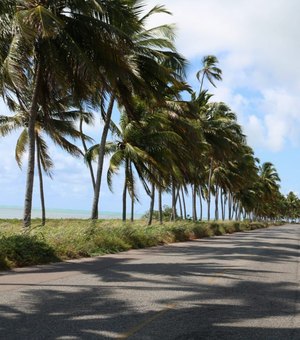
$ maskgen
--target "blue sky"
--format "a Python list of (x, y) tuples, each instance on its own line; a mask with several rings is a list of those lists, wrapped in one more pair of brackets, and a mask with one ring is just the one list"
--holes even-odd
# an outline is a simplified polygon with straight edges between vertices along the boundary
[[(299, 66), (300, 54), (300, 32), (299, 28), (300, 4), (298, 0), (188, 0), (169, 0), (153, 1), (145, 1), (151, 7), (157, 4), (164, 4), (172, 12), (174, 16), (160, 15), (152, 19), (148, 26), (153, 26), (163, 23), (175, 23), (177, 27), (177, 48), (189, 60), (188, 81), (197, 90), (199, 86), (195, 74), (201, 67), (201, 60), (204, 55), (213, 54), (218, 57), (223, 73), (223, 81), (218, 83), (216, 89), (209, 88), (214, 95), (213, 100), (226, 102), (237, 114), (239, 121), (248, 137), (248, 142), (262, 162), (269, 161), (275, 165), (279, 172), (282, 181), (281, 185), (283, 194), (292, 190), (300, 194), (300, 184), (297, 167), (300, 163), (300, 72)], [(90, 209), (92, 200), (92, 192), (87, 169), (80, 160), (72, 158), (56, 148), (53, 144), (49, 147), (55, 163), (54, 180), (46, 179), (45, 187), (47, 207), (52, 208)], [(22, 172), (16, 165), (14, 158), (14, 149), (17, 135), (13, 134), (0, 141), (0, 206), (6, 205), (23, 206), (26, 160)], [(101, 210), (114, 211), (121, 211), (122, 175), (115, 177), (114, 194), (110, 193), (106, 185), (103, 186), (101, 197)], [(141, 205), (136, 207), (138, 212), (144, 212), (148, 207), (148, 199), (140, 188)], [(98, 122), (95, 128), (86, 131), (99, 140), (101, 128)], [(37, 181), (33, 205), (39, 207)], [(1, 113), (5, 113), (7, 109), (1, 104)], [(170, 201), (165, 197), (165, 204)]]

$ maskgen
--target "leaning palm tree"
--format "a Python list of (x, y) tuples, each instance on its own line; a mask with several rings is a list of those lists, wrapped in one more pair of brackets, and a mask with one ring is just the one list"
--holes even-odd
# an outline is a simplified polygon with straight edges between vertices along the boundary
[(109, 93), (109, 97), (106, 101), (106, 109), (103, 101), (102, 110), (102, 117), (104, 121), (104, 125), (99, 146), (96, 182), (93, 202), (91, 218), (94, 219), (98, 218), (98, 210), (100, 190), (106, 141), (108, 133), (113, 109), (115, 101), (126, 110), (128, 117), (136, 120), (134, 106), (134, 96), (138, 95), (143, 99), (155, 98), (163, 100), (162, 94), (167, 89), (171, 89), (173, 85), (179, 82), (184, 72), (185, 60), (176, 51), (174, 44), (174, 28), (168, 25), (164, 25), (146, 30), (146, 20), (153, 15), (160, 13), (170, 13), (162, 6), (156, 6), (145, 14), (141, 14), (146, 5), (137, 0), (130, 1), (131, 11), (130, 22), (125, 18), (121, 21), (114, 20), (114, 24), (130, 38), (131, 44), (131, 52), (128, 56), (135, 67), (134, 72), (129, 72), (122, 77), (111, 78), (111, 90)]
[[(168, 147), (171, 143), (177, 144), (180, 138), (172, 131), (166, 129), (167, 120), (164, 116), (158, 113), (151, 112), (145, 103), (136, 99), (135, 111), (134, 114), (137, 120), (133, 120), (129, 118), (125, 110), (122, 111), (119, 127), (111, 121), (110, 127), (114, 140), (106, 143), (106, 153), (110, 155), (110, 162), (107, 177), (109, 187), (112, 191), (112, 177), (122, 166), (124, 170), (123, 205), (122, 220), (126, 221), (126, 200), (128, 191), (132, 201), (132, 215), (131, 219), (133, 219), (133, 202), (139, 200), (135, 189), (136, 177), (141, 181), (146, 192), (151, 198), (153, 195), (153, 186), (161, 186), (162, 172), (167, 172), (163, 165), (162, 158), (166, 161), (167, 154), (170, 154)], [(88, 150), (86, 157), (87, 160), (96, 159), (98, 155), (99, 149), (99, 145), (95, 145)]]
[[(46, 216), (42, 169), (51, 178), (54, 164), (49, 154), (48, 146), (44, 137), (47, 136), (58, 146), (72, 155), (77, 157), (82, 156), (82, 151), (74, 144), (67, 139), (81, 139), (85, 141), (91, 141), (91, 139), (76, 129), (75, 124), (76, 119), (84, 116), (83, 113), (75, 111), (67, 111), (63, 112), (63, 104), (64, 100), (57, 101), (56, 106), (60, 105), (60, 112), (49, 110), (47, 118), (44, 117), (43, 112), (39, 110), (35, 125), (36, 160), (40, 184), (40, 194), (42, 214), (42, 225), (45, 225)], [(15, 154), (16, 161), (20, 168), (22, 167), (22, 160), (25, 153), (28, 149), (29, 139), (27, 124), (28, 126), (29, 116), (28, 112), (24, 110), (24, 106), (11, 102), (15, 113), (13, 116), (0, 116), (0, 136), (4, 136), (13, 131), (21, 129), (21, 133), (16, 143)], [(86, 120), (89, 119), (89, 114), (86, 114)]]
[[(209, 100), (212, 95), (207, 94), (207, 91), (203, 91), (204, 80), (207, 79), (209, 83), (216, 87), (214, 81), (219, 80), (217, 81), (222, 81), (222, 70), (216, 66), (218, 63), (218, 58), (212, 55), (208, 55), (203, 57), (202, 62), (202, 68), (195, 74), (199, 82), (200, 80), (200, 87), (198, 96), (194, 92), (192, 96), (192, 101), (198, 113), (208, 111), (207, 105)], [(196, 199), (197, 191), (201, 192), (201, 190), (197, 190), (197, 185), (195, 182), (192, 187), (193, 203), (193, 220), (197, 220), (196, 205)], [(210, 187), (208, 190), (210, 197)], [(201, 194), (199, 195), (200, 199), (201, 199)]]
[[(279, 185), (280, 179), (277, 171), (273, 164), (270, 162), (264, 162), (259, 169), (259, 185), (262, 192), (261, 200), (264, 206), (272, 202), (276, 196), (279, 190)], [(258, 214), (260, 214), (261, 210), (259, 206), (257, 208), (258, 210)]]
[(218, 167), (218, 163), (233, 155), (241, 144), (245, 142), (245, 137), (240, 126), (237, 122), (236, 116), (226, 104), (222, 103), (211, 103), (208, 110), (204, 112), (200, 115), (200, 120), (202, 124), (202, 130), (206, 141), (209, 145), (208, 157), (209, 161), (207, 165), (207, 216), (208, 220), (210, 220), (210, 211), (211, 199), (212, 181), (214, 170)]
[(2, 91), (1, 95), (7, 102), (12, 98), (18, 97), (22, 100), (22, 92), (27, 87), (32, 88), (30, 105), (27, 109), (29, 114), (28, 127), (28, 161), (24, 213), (24, 226), (29, 227), (31, 219), (32, 196), (35, 158), (35, 125), (39, 108), (42, 107), (45, 115), (48, 104), (54, 102), (54, 98), (70, 94), (79, 100), (88, 100), (100, 87), (107, 93), (110, 86), (107, 75), (117, 74), (120, 78), (132, 68), (132, 60), (129, 60), (127, 51), (130, 51), (130, 43), (124, 34), (111, 23), (109, 16), (127, 19), (130, 15), (128, 4), (121, 0), (109, 1), (92, 0), (82, 1), (57, 0), (47, 1), (25, 0), (4, 0), (6, 6), (2, 5), (0, 9), (0, 31), (2, 36), (0, 56), (0, 79)]
[(218, 63), (218, 58), (212, 55), (209, 55), (202, 58), (202, 68), (197, 72), (196, 76), (197, 78), (200, 82), (200, 88), (199, 93), (201, 93), (203, 88), (203, 85), (205, 78), (209, 81), (209, 83), (216, 87), (215, 83), (215, 80), (221, 81), (222, 79), (222, 70), (216, 66)]

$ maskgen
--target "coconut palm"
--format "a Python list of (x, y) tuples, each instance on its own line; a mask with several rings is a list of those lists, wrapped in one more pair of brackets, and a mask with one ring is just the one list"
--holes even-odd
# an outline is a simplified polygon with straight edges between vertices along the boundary
[[(102, 109), (102, 117), (104, 121), (104, 125), (99, 146), (96, 182), (91, 218), (95, 220), (98, 216), (98, 210), (105, 146), (115, 100), (125, 109), (129, 118), (136, 120), (134, 106), (134, 95), (147, 100), (154, 97), (157, 99), (163, 100), (167, 88), (172, 93), (172, 85), (179, 85), (186, 61), (176, 52), (173, 41), (174, 35), (174, 28), (169, 25), (164, 25), (156, 27), (150, 29), (146, 29), (146, 22), (149, 17), (159, 13), (169, 13), (164, 6), (156, 6), (149, 11), (142, 15), (145, 5), (139, 1), (135, 0), (131, 2), (131, 13), (135, 20), (131, 20), (131, 24), (129, 26), (126, 20), (115, 22), (113, 23), (126, 34), (132, 41), (130, 58), (135, 61), (136, 69), (136, 73), (129, 73), (123, 77), (117, 77), (112, 86), (110, 97), (107, 101), (106, 109)], [(131, 25), (133, 21), (136, 25)]]
[[(256, 192), (254, 189), (253, 183), (258, 182), (258, 168), (256, 164), (257, 163), (252, 149), (248, 145), (241, 143), (234, 154), (227, 160), (223, 163), (224, 169), (224, 173), (219, 176), (217, 180), (223, 191), (226, 201), (228, 201), (228, 215), (229, 219), (233, 219), (233, 208), (235, 202), (240, 207), (238, 216), (240, 216), (241, 211), (244, 210), (244, 214), (249, 214), (254, 209), (256, 202)], [(225, 199), (224, 201), (223, 212), (225, 214)]]
[[(195, 93), (194, 95), (193, 93), (192, 100), (197, 106), (198, 115), (199, 114), (207, 109), (206, 107), (211, 96), (206, 93), (206, 91), (203, 91), (203, 86), (205, 78), (215, 87), (216, 87), (214, 80), (222, 81), (222, 70), (216, 66), (218, 64), (218, 60), (214, 55), (203, 56), (202, 63), (202, 67), (196, 74), (197, 79), (200, 81), (200, 89), (197, 98)], [(196, 209), (196, 202), (197, 186), (195, 183), (192, 188), (193, 202), (193, 220), (197, 220)], [(210, 195), (210, 187), (209, 189), (209, 197)], [(210, 175), (211, 177), (211, 172)], [(210, 206), (210, 201), (209, 204)]]
[(107, 91), (110, 87), (109, 78), (120, 77), (134, 67), (126, 52), (130, 50), (130, 42), (122, 32), (111, 24), (110, 16), (125, 20), (128, 24), (130, 15), (128, 4), (121, 0), (107, 1), (91, 0), (85, 1), (53, 0), (49, 1), (23, 0), (5, 1), (6, 6), (1, 5), (0, 22), (0, 32), (6, 38), (1, 41), (2, 47), (0, 61), (2, 95), (7, 101), (14, 96), (22, 98), (22, 92), (28, 85), (32, 89), (28, 126), (28, 162), (24, 214), (24, 227), (30, 226), (35, 156), (35, 124), (39, 107), (42, 107), (45, 115), (47, 106), (59, 92), (59, 97), (73, 93), (75, 98), (88, 99), (100, 87)]
[[(60, 105), (60, 111), (48, 111), (48, 115), (46, 118), (41, 110), (39, 110), (35, 124), (36, 161), (40, 184), (40, 192), (42, 215), (42, 225), (44, 225), (46, 217), (42, 169), (51, 178), (54, 164), (50, 156), (45, 136), (49, 137), (58, 146), (72, 155), (78, 157), (83, 155), (79, 148), (68, 140), (70, 138), (74, 140), (79, 138), (85, 141), (91, 141), (91, 139), (76, 129), (75, 124), (75, 120), (80, 117), (84, 117), (87, 121), (91, 116), (87, 113), (83, 114), (76, 111), (63, 111), (64, 104), (65, 100), (57, 101), (55, 108)], [(10, 102), (13, 106), (13, 111), (16, 112), (13, 116), (0, 116), (0, 136), (5, 136), (13, 131), (21, 129), (21, 133), (16, 143), (15, 154), (16, 161), (20, 168), (22, 167), (22, 160), (25, 153), (28, 149), (29, 140), (28, 129), (29, 115), (25, 108), (16, 103)], [(26, 98), (29, 102), (29, 97)]]
[(286, 212), (285, 215), (289, 220), (294, 221), (300, 216), (300, 201), (296, 194), (293, 192), (289, 192), (285, 199)]
[(207, 216), (210, 221), (210, 210), (211, 196), (213, 173), (223, 161), (229, 158), (234, 154), (241, 144), (245, 144), (245, 137), (240, 126), (237, 122), (237, 118), (234, 112), (224, 103), (211, 103), (206, 111), (201, 112), (199, 117), (201, 122), (202, 131), (205, 139), (209, 146), (207, 154), (209, 161), (207, 165)]
[(201, 93), (202, 92), (204, 80), (207, 79), (215, 88), (216, 86), (214, 82), (215, 82), (215, 80), (221, 81), (222, 79), (222, 70), (216, 66), (218, 63), (218, 58), (212, 55), (207, 55), (209, 56), (204, 56), (202, 60), (202, 68), (197, 72), (196, 76), (197, 78), (200, 82), (200, 88), (199, 93)]
[(259, 180), (257, 184), (258, 188), (260, 191), (260, 198), (256, 207), (256, 212), (257, 216), (263, 217), (268, 215), (268, 205), (273, 202), (279, 191), (280, 186), (279, 185), (280, 179), (277, 170), (271, 162), (264, 162), (259, 168)]
[[(166, 128), (167, 120), (164, 116), (158, 113), (149, 112), (149, 108), (144, 102), (136, 100), (135, 111), (134, 115), (138, 120), (133, 120), (128, 117), (125, 110), (122, 111), (119, 127), (111, 121), (110, 125), (112, 133), (115, 138), (114, 141), (106, 143), (106, 153), (110, 154), (110, 163), (107, 176), (109, 186), (112, 190), (112, 177), (123, 165), (124, 169), (123, 210), (122, 217), (125, 222), (126, 218), (126, 202), (127, 192), (129, 192), (132, 202), (132, 210), (133, 208), (133, 203), (138, 197), (135, 189), (136, 175), (142, 183), (147, 194), (152, 197), (153, 195), (153, 185), (160, 186), (162, 181), (159, 178), (164, 171), (162, 158), (170, 157), (170, 151), (168, 147), (171, 143), (176, 144), (180, 138), (174, 133)], [(99, 145), (95, 145), (87, 151), (86, 159), (96, 159), (98, 155), (99, 149)], [(149, 183), (151, 183), (152, 191), (150, 188)]]

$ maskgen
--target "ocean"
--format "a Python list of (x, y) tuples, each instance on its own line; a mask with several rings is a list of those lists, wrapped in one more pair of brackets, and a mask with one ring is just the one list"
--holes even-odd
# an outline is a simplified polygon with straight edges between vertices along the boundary
[[(90, 218), (90, 211), (86, 210), (59, 209), (46, 209), (46, 217), (49, 218), (59, 219), (63, 218), (67, 218), (86, 219)], [(16, 207), (0, 206), (0, 219), (22, 219), (23, 215), (23, 207)], [(104, 211), (99, 213), (99, 217), (102, 219), (117, 219), (121, 218), (121, 213)], [(36, 209), (36, 208), (32, 210), (32, 218), (41, 218), (41, 209)], [(137, 218), (140, 216), (136, 216)]]

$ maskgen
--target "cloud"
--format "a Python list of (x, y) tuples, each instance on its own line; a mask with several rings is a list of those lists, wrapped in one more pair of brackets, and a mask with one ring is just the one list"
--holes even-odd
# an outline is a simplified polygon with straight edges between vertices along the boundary
[[(300, 10), (300, 2), (296, 0), (283, 1), (262, 0), (228, 0), (224, 2), (217, 0), (204, 1), (190, 0), (185, 3), (179, 0), (165, 0), (161, 2), (172, 12), (173, 16), (160, 15), (154, 16), (149, 22), (149, 26), (168, 22), (177, 24), (177, 48), (191, 61), (189, 80), (195, 89), (199, 87), (194, 74), (201, 68), (201, 60), (204, 55), (213, 54), (218, 56), (224, 77), (223, 83), (218, 83), (218, 89), (210, 89), (215, 95), (212, 100), (225, 101), (236, 111), (253, 146), (259, 146), (272, 151), (280, 151), (290, 143), (297, 146), (299, 142), (299, 103), (298, 96), (300, 89), (300, 68), (296, 67), (300, 57), (300, 46), (297, 42), (300, 38), (300, 32), (298, 28), (298, 14)], [(156, 0), (148, 1), (150, 7), (156, 4)], [(254, 128), (255, 124), (258, 130)]]
[(248, 143), (251, 145), (264, 145), (264, 129), (264, 122), (260, 119), (255, 116), (256, 115), (252, 115), (248, 117), (248, 121), (246, 125), (245, 126), (245, 132), (248, 137)]
[(265, 123), (267, 130), (267, 143), (270, 148), (275, 151), (281, 151), (289, 142), (294, 146), (299, 146), (300, 138), (300, 100), (297, 96), (280, 89), (275, 89), (271, 90), (269, 89), (264, 92), (264, 98), (263, 107), (266, 113), (265, 118)]

